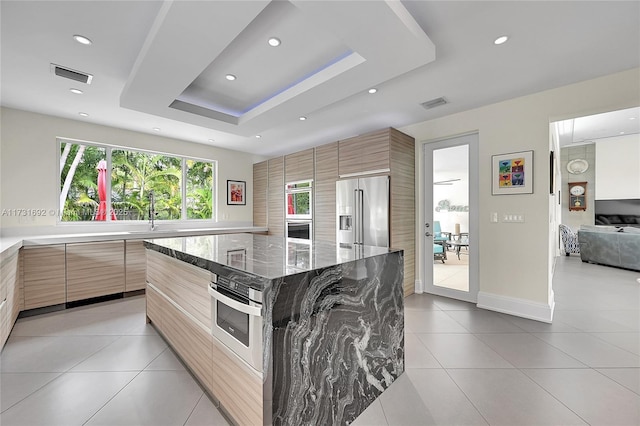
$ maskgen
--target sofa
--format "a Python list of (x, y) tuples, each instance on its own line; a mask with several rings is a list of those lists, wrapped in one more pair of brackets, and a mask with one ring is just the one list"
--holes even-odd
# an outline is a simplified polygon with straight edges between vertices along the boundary
[(640, 271), (640, 228), (632, 227), (615, 228), (617, 227), (583, 226), (578, 231), (578, 240), (580, 248), (580, 255), (583, 262), (593, 263), (639, 271)]

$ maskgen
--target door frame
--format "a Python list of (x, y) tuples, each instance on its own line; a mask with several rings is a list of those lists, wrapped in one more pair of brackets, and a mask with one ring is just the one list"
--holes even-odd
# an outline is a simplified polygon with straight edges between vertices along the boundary
[[(431, 140), (422, 142), (423, 202), (421, 206), (419, 216), (421, 220), (419, 227), (423, 247), (421, 287), (420, 291), (460, 300), (476, 303), (479, 290), (479, 189), (479, 132), (473, 132), (455, 136)], [(469, 291), (467, 292), (433, 285), (433, 251), (432, 236), (426, 236), (425, 223), (433, 224), (434, 205), (433, 200), (433, 150), (454, 147), (468, 144), (469, 150), (469, 163), (468, 167), (469, 179), (469, 232), (470, 236), (469, 247)]]

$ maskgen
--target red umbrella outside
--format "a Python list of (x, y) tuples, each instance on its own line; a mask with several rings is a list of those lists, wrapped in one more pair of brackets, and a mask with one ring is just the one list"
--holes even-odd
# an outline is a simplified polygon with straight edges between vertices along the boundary
[[(106, 221), (107, 214), (106, 197), (107, 199), (106, 188), (106, 179), (107, 165), (105, 160), (100, 160), (97, 166), (98, 173), (97, 184), (98, 188), (99, 204), (98, 209), (96, 213), (95, 220), (100, 221)], [(112, 208), (111, 213), (111, 220), (117, 220), (114, 212)]]
[(293, 195), (291, 194), (287, 194), (287, 214), (291, 214), (289, 215), (295, 214), (295, 210), (293, 202)]

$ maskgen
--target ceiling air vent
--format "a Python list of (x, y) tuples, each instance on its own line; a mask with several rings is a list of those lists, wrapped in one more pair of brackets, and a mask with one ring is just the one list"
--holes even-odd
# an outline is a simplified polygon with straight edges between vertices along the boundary
[(440, 98), (433, 99), (420, 104), (426, 109), (431, 109), (445, 104), (448, 102), (442, 97), (438, 97)]
[(52, 72), (56, 75), (62, 77), (87, 84), (91, 84), (93, 76), (90, 74), (68, 68), (58, 65), (52, 63), (51, 68)]

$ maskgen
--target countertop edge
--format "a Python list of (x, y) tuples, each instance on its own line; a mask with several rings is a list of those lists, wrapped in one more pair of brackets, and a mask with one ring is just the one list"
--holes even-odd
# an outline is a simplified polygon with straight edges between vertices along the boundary
[(119, 232), (50, 235), (15, 237), (4, 237), (0, 238), (0, 254), (2, 259), (4, 259), (23, 247), (72, 243), (95, 242), (121, 240), (137, 240), (202, 235), (211, 235), (237, 233), (254, 233), (267, 232), (269, 228), (263, 227), (231, 227), (227, 228), (212, 228), (189, 230), (182, 230)]

